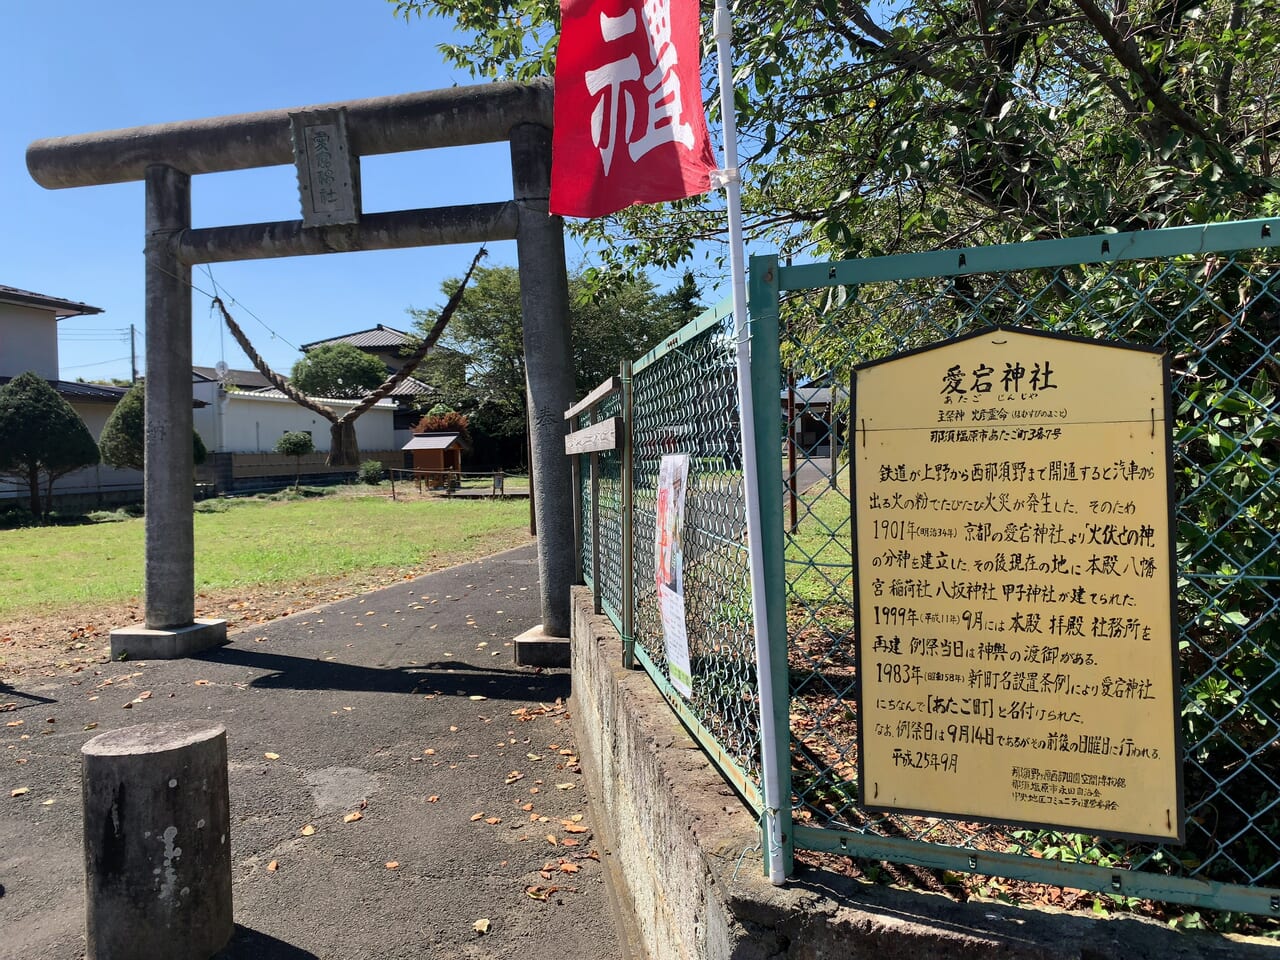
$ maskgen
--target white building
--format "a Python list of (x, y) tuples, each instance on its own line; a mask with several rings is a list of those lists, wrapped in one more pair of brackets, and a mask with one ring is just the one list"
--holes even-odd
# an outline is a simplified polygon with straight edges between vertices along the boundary
[[(205, 401), (207, 406), (197, 407), (193, 414), (196, 427), (210, 453), (274, 453), (277, 441), (285, 432), (305, 432), (310, 434), (317, 452), (327, 453), (330, 446), (330, 421), (299, 405), (275, 389), (242, 390), (215, 380), (209, 381), (196, 373), (193, 384), (194, 399)], [(362, 452), (381, 452), (394, 449), (394, 417), (396, 406), (391, 400), (382, 400), (355, 420), (357, 442)], [(322, 399), (318, 401), (340, 415), (357, 405), (359, 400)]]
[[(100, 314), (101, 308), (83, 303), (0, 285), (0, 386), (21, 373), (31, 371), (46, 379), (83, 419), (96, 443), (109, 416), (125, 392), (124, 388), (60, 380), (57, 323), (62, 318)], [(54, 492), (56, 496), (118, 493), (129, 494), (142, 488), (141, 472), (100, 465), (70, 473), (56, 482)], [(0, 499), (26, 498), (26, 484), (18, 484), (7, 478), (0, 478)]]

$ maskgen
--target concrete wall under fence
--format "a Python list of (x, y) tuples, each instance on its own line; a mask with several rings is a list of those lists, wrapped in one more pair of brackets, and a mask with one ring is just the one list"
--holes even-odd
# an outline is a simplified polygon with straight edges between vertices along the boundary
[(1160, 960), (1275, 960), (1278, 951), (1272, 941), (1176, 931), (1137, 918), (1104, 919), (983, 902), (958, 903), (938, 894), (918, 893), (857, 881), (816, 869), (802, 870), (786, 887), (775, 888), (764, 879), (756, 818), (713, 767), (676, 718), (646, 674), (621, 668), (621, 640), (606, 617), (593, 614), (590, 591), (576, 586), (572, 604), (573, 721), (594, 806), (597, 829), (608, 848), (624, 911), (635, 914), (637, 947), (654, 960), (806, 960), (840, 957), (909, 960), (924, 957), (958, 960)]

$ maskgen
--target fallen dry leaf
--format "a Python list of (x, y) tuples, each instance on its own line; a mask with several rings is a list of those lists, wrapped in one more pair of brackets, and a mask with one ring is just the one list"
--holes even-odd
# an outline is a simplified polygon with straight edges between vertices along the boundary
[(505, 782), (508, 785), (512, 784), (524, 778), (524, 774), (518, 771), (512, 771), (507, 776)]
[(276, 872), (279, 868), (279, 864), (277, 860), (273, 860), (268, 863), (266, 869), (270, 872)]
[(490, 817), (485, 819), (485, 822), (490, 825), (496, 825), (502, 822), (500, 817)]
[(570, 823), (563, 826), (564, 831), (568, 833), (584, 833), (589, 831), (588, 827), (578, 824), (574, 824)]
[(483, 701), (487, 700), (487, 697), (482, 695), (472, 695), (468, 698), (472, 701)]
[(300, 829), (299, 833), (303, 836), (312, 836), (316, 832), (314, 825), (308, 824)]
[(280, 759), (280, 755), (276, 753), (272, 752), (267, 752), (263, 754), (265, 758), (272, 761)]
[(490, 928), (490, 920), (487, 918), (483, 918), (478, 920), (473, 924), (473, 928), (477, 933), (484, 934), (488, 933)]
[(84, 731), (90, 731), (96, 729), (98, 726), (98, 722), (92, 722), (84, 725)]
[(548, 833), (545, 838), (550, 844), (554, 845), (558, 845), (558, 840), (554, 833)]
[(473, 815), (470, 819), (473, 822), (477, 821), (484, 818), (485, 815), (482, 811)]
[(210, 684), (210, 681), (203, 679), (198, 679), (193, 681), (194, 685), (201, 686), (205, 686)]
[(576, 839), (566, 837), (562, 841), (561, 845), (568, 847), (575, 847), (580, 845), (580, 841)]
[(354, 811), (345, 815), (343, 819), (343, 823), (352, 823), (363, 819), (363, 815), (358, 811)]
[(391, 870), (397, 870), (400, 866), (400, 862), (392, 860), (394, 861), (387, 861), (385, 864), (386, 869)]
[(570, 790), (575, 789), (575, 783), (561, 783), (556, 785), (557, 789), (564, 790)]
[(427, 803), (435, 803), (439, 801), (440, 797), (437, 795), (432, 795), (427, 798)]
[(579, 872), (580, 868), (578, 865), (566, 862), (562, 862), (559, 866), (560, 871), (564, 873), (574, 873)]
[(22, 796), (29, 792), (29, 787), (21, 787), (11, 790), (10, 797), (14, 798)]

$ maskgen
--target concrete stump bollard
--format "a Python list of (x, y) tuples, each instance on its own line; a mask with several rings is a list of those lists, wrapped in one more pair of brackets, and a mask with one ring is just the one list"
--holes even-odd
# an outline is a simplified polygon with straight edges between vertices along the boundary
[(98, 735), (83, 746), (83, 790), (88, 960), (207, 960), (224, 947), (233, 933), (226, 735), (223, 725), (204, 722), (178, 721), (132, 726)]

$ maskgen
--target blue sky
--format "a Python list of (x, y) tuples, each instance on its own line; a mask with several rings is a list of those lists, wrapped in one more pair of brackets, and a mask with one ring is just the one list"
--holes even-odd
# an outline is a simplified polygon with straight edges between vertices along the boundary
[[(25, 169), (25, 147), (35, 139), (157, 123), (394, 94), (475, 83), (465, 72), (445, 67), (435, 45), (451, 36), (446, 22), (433, 19), (397, 20), (386, 0), (221, 0), (201, 4), (171, 0), (35, 3), (1, 0), (0, 5), (0, 84), (7, 107), (0, 125), (0, 283), (101, 306), (105, 313), (60, 322), (60, 360), (63, 379), (129, 376), (128, 326), (143, 327), (143, 187), (137, 183), (49, 191), (36, 185)], [(407, 308), (439, 305), (441, 280), (462, 274), (475, 248), (454, 246), (213, 265), (213, 281), (240, 304), (231, 308), (272, 366), (287, 373), (299, 344), (383, 323), (404, 328)], [(363, 159), (361, 172), (364, 209), (371, 211), (510, 199), (508, 147), (495, 144)], [(201, 226), (299, 218), (297, 189), (292, 166), (193, 178), (193, 222)], [(209, 309), (209, 297), (195, 293), (193, 345), (196, 364), (250, 366)], [(489, 264), (515, 264), (514, 242), (491, 244)], [(570, 237), (566, 249), (571, 268), (587, 261), (584, 250)], [(211, 291), (210, 277), (197, 266), (192, 283)]]

